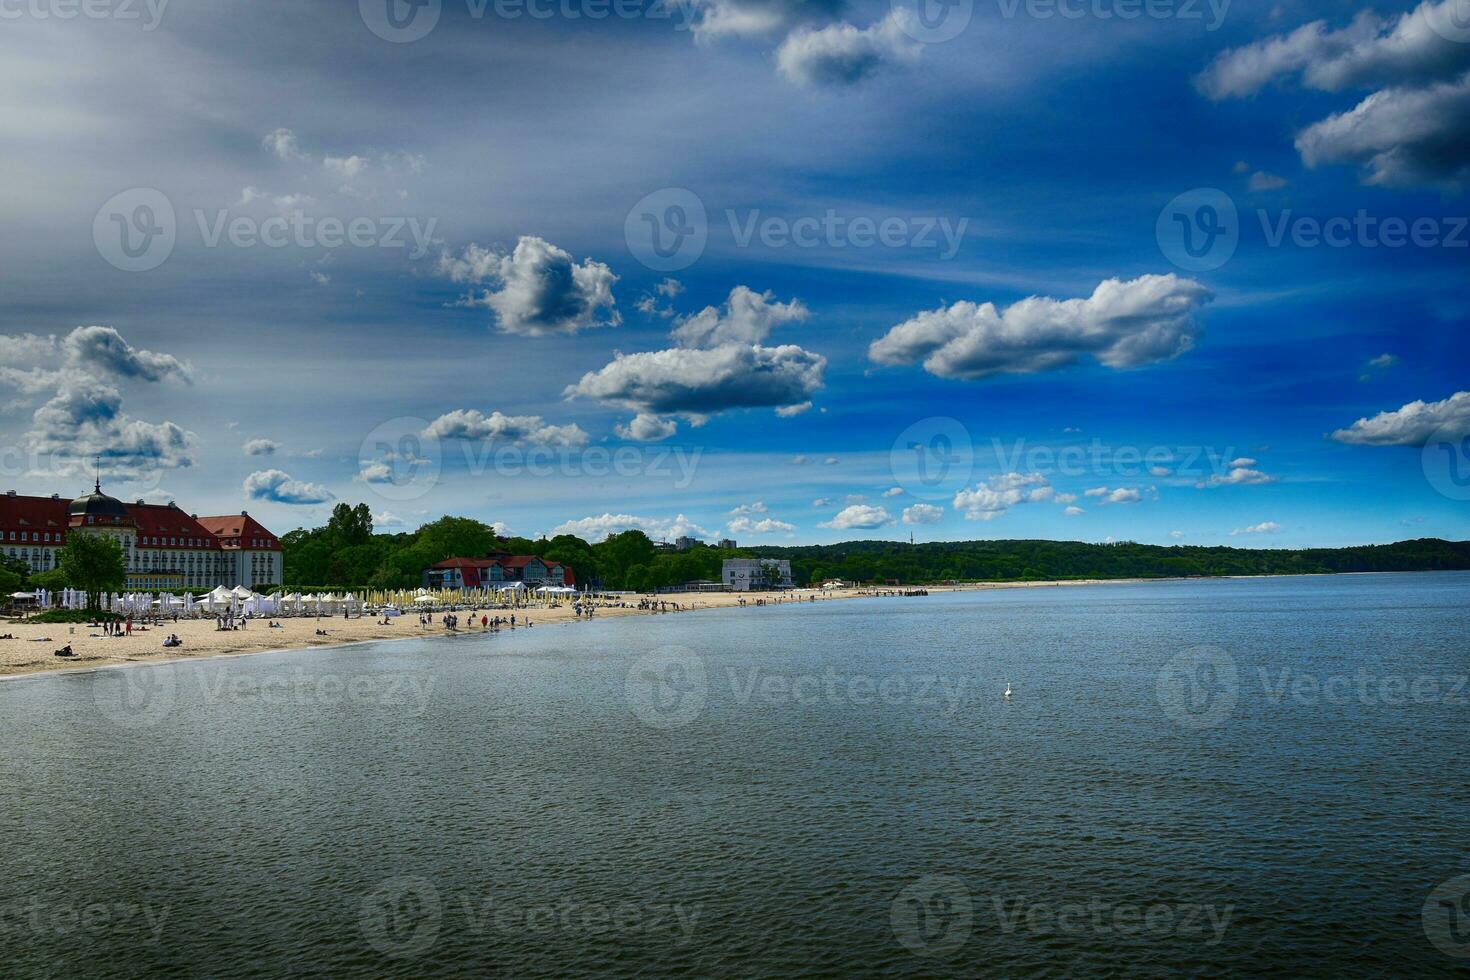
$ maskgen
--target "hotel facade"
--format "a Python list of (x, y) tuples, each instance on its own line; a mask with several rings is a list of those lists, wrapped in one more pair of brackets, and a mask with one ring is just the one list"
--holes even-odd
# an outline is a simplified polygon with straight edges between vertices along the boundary
[(211, 589), (217, 586), (254, 588), (282, 583), (283, 557), (279, 539), (247, 514), (202, 517), (185, 513), (175, 504), (126, 504), (103, 493), (98, 482), (93, 492), (67, 502), (59, 494), (48, 497), (22, 496), (11, 490), (0, 499), (0, 554), (24, 561), (33, 573), (54, 570), (69, 533), (99, 533), (115, 538), (123, 550), (127, 571), (127, 590)]

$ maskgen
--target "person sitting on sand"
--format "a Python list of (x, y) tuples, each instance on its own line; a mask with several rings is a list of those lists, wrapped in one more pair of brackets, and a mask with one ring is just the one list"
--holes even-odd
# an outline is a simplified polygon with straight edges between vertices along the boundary
[(327, 636), (329, 632), (323, 629), (318, 629), (315, 631), (315, 635), (320, 636)]
[(182, 642), (178, 636), (171, 633), (163, 642), (163, 648), (173, 648), (182, 646)]
[(70, 658), (76, 656), (70, 644), (69, 644), (58, 650), (54, 651), (54, 656), (64, 658)]

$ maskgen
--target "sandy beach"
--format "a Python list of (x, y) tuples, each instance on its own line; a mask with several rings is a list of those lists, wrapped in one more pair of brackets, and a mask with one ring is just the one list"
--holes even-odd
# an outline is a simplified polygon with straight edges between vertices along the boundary
[[(433, 626), (420, 626), (417, 614), (411, 612), (395, 618), (386, 626), (372, 616), (349, 619), (338, 617), (276, 619), (281, 628), (270, 628), (266, 619), (251, 620), (245, 629), (219, 631), (213, 619), (171, 621), (124, 637), (110, 637), (85, 624), (33, 625), (16, 620), (0, 624), (0, 635), (10, 633), (15, 639), (0, 639), (0, 678), (50, 671), (88, 669), (126, 664), (184, 660), (375, 641), (446, 635), (440, 613), (435, 613)], [(739, 606), (743, 599), (751, 613), (759, 612), (758, 599), (773, 604), (804, 604), (876, 596), (872, 590), (798, 590), (788, 593), (678, 593), (652, 596), (654, 602), (669, 606), (668, 614), (637, 608), (640, 597), (627, 597), (626, 605), (606, 604), (598, 606), (595, 617), (663, 615)], [(481, 631), (480, 615), (517, 615), (518, 628), (529, 617), (533, 628), (578, 623), (570, 604), (553, 607), (509, 610), (460, 611), (460, 635)], [(989, 583), (952, 587), (931, 587), (932, 592), (1118, 583), (1122, 580), (1089, 581)], [(905, 597), (884, 589), (877, 596), (905, 602), (923, 602), (923, 597)], [(180, 648), (163, 648), (163, 640), (172, 632), (184, 642)], [(64, 659), (54, 656), (54, 651), (69, 644), (77, 657)]]

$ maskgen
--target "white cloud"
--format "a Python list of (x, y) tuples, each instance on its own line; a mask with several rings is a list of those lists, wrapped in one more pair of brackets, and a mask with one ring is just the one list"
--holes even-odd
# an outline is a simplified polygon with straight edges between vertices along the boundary
[(267, 456), (276, 454), (281, 448), (280, 444), (272, 440), (263, 438), (254, 438), (246, 441), (242, 447), (243, 453), (248, 456)]
[(728, 512), (728, 516), (735, 517), (748, 516), (768, 513), (768, 509), (763, 501), (757, 501), (750, 504), (737, 506)]
[(1386, 368), (1394, 366), (1399, 359), (1394, 355), (1385, 353), (1370, 359), (1367, 363), (1369, 367), (1380, 368)]
[(401, 518), (391, 512), (385, 510), (374, 513), (372, 517), (374, 528), (401, 527), (406, 526), (405, 521)]
[(1186, 535), (1182, 530), (1171, 530), (1169, 533), (1170, 538), (1177, 540), (1183, 539)]
[(874, 529), (892, 523), (893, 519), (887, 510), (880, 506), (854, 504), (845, 508), (828, 521), (819, 523), (820, 527), (843, 530), (856, 529)]
[(1422, 446), (1437, 433), (1454, 438), (1470, 433), (1470, 391), (1460, 391), (1441, 401), (1429, 403), (1417, 399), (1395, 410), (1381, 412), (1371, 418), (1361, 418), (1347, 428), (1334, 431), (1330, 436), (1336, 441), (1353, 444)]
[(1196, 488), (1210, 488), (1229, 485), (1258, 485), (1276, 482), (1276, 478), (1256, 468), (1257, 460), (1247, 457), (1241, 457), (1230, 462), (1228, 472), (1224, 474), (1213, 473), (1206, 480), (1195, 483)]
[(700, 312), (679, 321), (671, 336), (680, 347), (708, 348), (730, 343), (753, 345), (763, 342), (774, 327), (787, 323), (802, 322), (810, 317), (809, 311), (797, 298), (785, 303), (776, 301), (772, 292), (757, 293), (746, 285), (737, 285), (730, 293), (722, 307), (707, 306)]
[(616, 325), (621, 322), (611, 290), (617, 278), (607, 265), (588, 259), (579, 265), (568, 252), (536, 236), (521, 236), (513, 252), (504, 255), (471, 243), (459, 256), (441, 255), (438, 266), (439, 272), (456, 282), (489, 283), (500, 288), (488, 288), (477, 298), (466, 299), (466, 305), (485, 306), (494, 312), (500, 331), (514, 335), (539, 336)]
[(1236, 529), (1231, 532), (1231, 536), (1236, 536), (1254, 534), (1273, 534), (1278, 533), (1283, 529), (1281, 525), (1272, 521), (1266, 521), (1258, 524)]
[(778, 407), (801, 404), (822, 386), (826, 358), (792, 345), (769, 347), (732, 344), (710, 349), (679, 348), (627, 355), (617, 354), (612, 362), (565, 389), (566, 396), (580, 396), (629, 407), (643, 414), (702, 416), (733, 408)]
[(1262, 192), (1280, 189), (1288, 185), (1288, 181), (1281, 176), (1265, 171), (1256, 171), (1249, 179), (1248, 186), (1251, 191)]
[(65, 337), (61, 345), (66, 360), (71, 366), (111, 377), (156, 382), (172, 379), (185, 383), (191, 383), (192, 373), (188, 366), (173, 356), (134, 348), (112, 327), (94, 325), (78, 327)]
[(266, 136), (262, 142), (263, 146), (281, 160), (287, 162), (293, 162), (308, 159), (307, 155), (302, 152), (294, 132), (286, 128), (278, 128)]
[(810, 410), (813, 404), (810, 400), (791, 405), (776, 407), (775, 414), (779, 417), (785, 418), (792, 417), (802, 414)]
[(655, 415), (639, 413), (628, 424), (615, 426), (615, 432), (620, 438), (643, 442), (653, 442), (662, 440), (674, 435), (677, 430), (677, 423), (669, 419), (662, 419)]
[(715, 535), (691, 521), (685, 515), (679, 514), (672, 518), (660, 518), (621, 514), (604, 513), (603, 515), (564, 522), (552, 530), (551, 535), (571, 534), (593, 543), (603, 541), (610, 535), (629, 530), (641, 530), (653, 540), (672, 540), (681, 536), (708, 538)]
[(1137, 488), (1109, 488), (1104, 486), (1091, 488), (1084, 492), (1085, 496), (1097, 499), (1100, 504), (1124, 504), (1141, 502), (1146, 496), (1152, 496), (1152, 490), (1141, 490)]
[(1052, 500), (1056, 492), (1041, 473), (1028, 473), (1010, 472), (992, 477), (970, 489), (958, 491), (951, 504), (969, 520), (992, 520), (1003, 515), (1012, 507), (1022, 504)]
[(300, 505), (317, 504), (335, 499), (334, 495), (321, 485), (295, 480), (288, 474), (278, 469), (252, 472), (244, 481), (243, 488), (248, 498), (285, 504)]
[(938, 523), (943, 519), (944, 510), (941, 506), (919, 503), (904, 509), (902, 515), (902, 523), (909, 525), (929, 525)]
[(834, 502), (831, 498), (821, 497), (813, 500), (811, 506), (816, 509), (823, 509), (831, 506)]
[(1075, 506), (1067, 506), (1064, 510), (1064, 515), (1069, 516), (1077, 516), (1085, 513), (1085, 509)]
[(1127, 282), (1112, 279), (1102, 282), (1088, 299), (1059, 300), (1034, 296), (999, 310), (991, 303), (957, 302), (950, 307), (924, 312), (895, 327), (869, 347), (869, 358), (877, 364), (896, 365), (921, 361), (928, 372), (940, 377), (976, 380), (1004, 373), (1033, 373), (1063, 368), (1087, 354), (1111, 369), (1131, 368), (1173, 358), (1192, 348), (1199, 331), (1193, 314), (1213, 297), (1200, 283), (1169, 274), (1144, 276)]
[(587, 433), (574, 423), (560, 426), (548, 424), (541, 416), (508, 416), (496, 411), (487, 416), (478, 410), (461, 409), (442, 414), (423, 431), (425, 435), (443, 439), (488, 440), (514, 444), (566, 448), (580, 448), (586, 446), (589, 440)]
[(790, 33), (776, 52), (777, 71), (789, 81), (808, 87), (841, 86), (853, 85), (872, 77), (888, 67), (917, 62), (921, 48), (904, 30), (904, 19), (913, 15), (902, 8), (895, 8), (883, 20), (861, 29), (842, 20), (819, 28), (803, 28)]
[(750, 517), (737, 517), (728, 522), (727, 531), (733, 535), (758, 535), (778, 533), (792, 533), (795, 529), (795, 525), (772, 518), (754, 519)]
[(1365, 10), (1349, 26), (1334, 31), (1321, 21), (1220, 54), (1195, 81), (1202, 93), (1215, 100), (1252, 95), (1275, 79), (1299, 73), (1307, 87), (1332, 92), (1353, 88), (1376, 89), (1355, 107), (1308, 126), (1297, 135), (1296, 146), (1305, 164), (1356, 163), (1366, 168), (1366, 182), (1387, 185), (1456, 184), (1470, 174), (1470, 74), (1470, 44), (1464, 43), (1464, 30), (1456, 22), (1459, 0), (1424, 1), (1410, 12), (1385, 19)]
[(882, 496), (886, 498), (896, 497), (902, 495), (904, 492), (903, 488), (899, 487), (893, 487), (883, 491)]

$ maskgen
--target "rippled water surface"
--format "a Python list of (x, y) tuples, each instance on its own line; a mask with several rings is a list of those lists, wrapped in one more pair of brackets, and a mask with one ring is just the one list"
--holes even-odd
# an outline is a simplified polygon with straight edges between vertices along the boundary
[(609, 620), (495, 636), (423, 640), (0, 682), (0, 973), (6, 976), (277, 975), (994, 975), (1159, 973), (1174, 970), (1326, 975), (1447, 974), (1469, 963), (1470, 861), (1470, 779), (1464, 766), (1470, 698), (1470, 575), (1425, 574), (1045, 588)]

